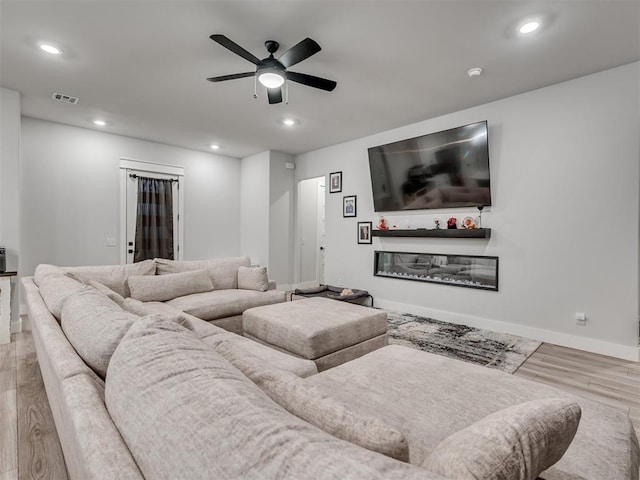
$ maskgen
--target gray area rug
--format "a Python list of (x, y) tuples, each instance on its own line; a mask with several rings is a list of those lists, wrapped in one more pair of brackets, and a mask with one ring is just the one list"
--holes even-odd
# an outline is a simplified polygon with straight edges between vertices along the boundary
[(541, 342), (521, 337), (460, 325), (448, 323), (432, 319), (409, 314), (387, 311), (388, 317), (388, 325), (389, 343), (402, 345), (480, 365), (501, 370), (508, 373), (513, 373), (540, 346)]

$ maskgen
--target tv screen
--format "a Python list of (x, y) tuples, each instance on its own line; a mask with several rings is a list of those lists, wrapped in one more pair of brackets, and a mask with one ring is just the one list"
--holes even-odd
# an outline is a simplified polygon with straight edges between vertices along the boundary
[(483, 121), (464, 126), (393, 143), (369, 148), (368, 153), (375, 211), (379, 212), (491, 205), (490, 178), (487, 133), (487, 122)]

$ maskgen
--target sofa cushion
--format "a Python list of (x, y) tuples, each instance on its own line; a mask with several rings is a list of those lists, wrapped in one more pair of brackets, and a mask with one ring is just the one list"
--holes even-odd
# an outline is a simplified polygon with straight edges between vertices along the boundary
[(213, 285), (210, 277), (206, 270), (196, 270), (171, 274), (147, 276), (145, 275), (135, 275), (129, 276), (127, 283), (131, 293), (131, 297), (141, 301), (164, 301), (190, 294), (206, 292), (213, 290)]
[(202, 269), (206, 269), (210, 275), (215, 289), (233, 289), (238, 288), (238, 266), (250, 266), (250, 259), (247, 255), (242, 257), (223, 258), (194, 261), (176, 261), (157, 258), (157, 274), (161, 275)]
[(266, 267), (248, 267), (240, 266), (238, 269), (238, 289), (254, 290), (263, 292), (268, 290), (269, 286), (269, 281)]
[(170, 300), (167, 303), (180, 310), (195, 316), (204, 320), (212, 320), (241, 314), (246, 310), (254, 307), (279, 303), (285, 301), (285, 292), (276, 290), (271, 290), (264, 292), (260, 292), (249, 290), (227, 289), (225, 290), (215, 290), (208, 292), (188, 295)]
[(87, 284), (92, 287), (104, 294), (122, 308), (125, 301), (125, 297), (116, 292), (105, 285), (99, 282), (94, 280), (90, 280)]
[(58, 266), (47, 264), (39, 264), (36, 268), (34, 274), (34, 282), (37, 286), (41, 286), (42, 281), (49, 275), (64, 275), (65, 271)]
[(192, 480), (217, 478), (346, 479), (443, 479), (421, 469), (366, 450), (333, 437), (292, 415), (269, 399), (267, 395), (209, 346), (177, 324), (142, 319), (133, 325), (114, 353), (106, 381), (106, 405), (113, 420), (128, 446), (145, 478), (157, 480), (183, 478)]
[(360, 415), (351, 411), (333, 399), (325, 395), (315, 388), (305, 385), (301, 378), (289, 372), (266, 366), (264, 362), (230, 341), (220, 341), (213, 348), (263, 390), (273, 400), (291, 413), (334, 436), (365, 448), (405, 462), (409, 462), (409, 448), (405, 437), (397, 430), (388, 426), (378, 418)]
[(492, 414), (443, 440), (427, 458), (423, 465), (427, 469), (447, 477), (463, 480), (483, 479), (488, 478), (518, 480), (535, 480), (539, 474), (557, 462), (564, 454), (574, 437), (581, 417), (581, 409), (577, 403), (563, 399), (545, 399), (532, 401), (510, 407)]
[(104, 378), (111, 356), (120, 341), (129, 328), (139, 317), (124, 310), (103, 294), (92, 288), (86, 287), (81, 291), (70, 295), (63, 307), (61, 327), (69, 341), (88, 366), (92, 368), (97, 374)]
[(181, 324), (188, 324), (193, 331), (201, 338), (207, 338), (210, 336), (228, 333), (226, 329), (221, 328), (187, 313), (181, 311), (166, 303), (160, 302), (142, 302), (133, 298), (126, 298), (122, 308), (141, 317), (155, 314), (162, 315), (166, 317), (176, 318), (180, 318), (184, 320)]
[(127, 284), (128, 277), (132, 275), (155, 275), (156, 265), (153, 260), (146, 260), (141, 262), (124, 265), (82, 266), (76, 267), (63, 267), (64, 271), (70, 274), (75, 278), (84, 283), (88, 283), (91, 279), (100, 282), (124, 297), (130, 297), (129, 288)]
[(71, 295), (84, 289), (85, 287), (77, 281), (63, 274), (49, 274), (40, 278), (39, 291), (47, 307), (57, 320), (60, 321), (64, 303)]
[(240, 335), (234, 333), (223, 331), (225, 332), (214, 336), (200, 337), (209, 345), (215, 349), (222, 342), (233, 343), (240, 350), (256, 357), (264, 364), (270, 367), (288, 371), (300, 377), (304, 378), (318, 373), (318, 369), (313, 361), (294, 356), (269, 347)]

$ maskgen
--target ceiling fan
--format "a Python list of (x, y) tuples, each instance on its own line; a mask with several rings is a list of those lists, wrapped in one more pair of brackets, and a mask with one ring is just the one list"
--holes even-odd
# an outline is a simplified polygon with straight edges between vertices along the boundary
[[(288, 68), (306, 59), (320, 51), (321, 47), (313, 40), (308, 37), (292, 47), (281, 55), (278, 59), (274, 58), (274, 53), (279, 49), (279, 43), (272, 40), (266, 40), (265, 46), (270, 55), (266, 58), (261, 60), (222, 34), (213, 34), (209, 38), (257, 66), (255, 72), (247, 72), (207, 78), (210, 82), (218, 82), (254, 76), (267, 90), (269, 104), (282, 103), (282, 85), (288, 80), (304, 85), (327, 91), (333, 91), (338, 84), (334, 81), (311, 75), (289, 71)], [(254, 89), (254, 98), (258, 97)]]

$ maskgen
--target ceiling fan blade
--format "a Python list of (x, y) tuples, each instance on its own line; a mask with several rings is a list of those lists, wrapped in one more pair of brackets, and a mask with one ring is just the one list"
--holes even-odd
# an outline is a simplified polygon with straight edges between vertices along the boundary
[(236, 79), (250, 77), (255, 75), (255, 72), (244, 72), (246, 73), (242, 73), (226, 75), (214, 77), (207, 78), (208, 81), (215, 82), (219, 82), (223, 81)]
[(319, 52), (321, 49), (317, 42), (309, 38), (306, 38), (288, 50), (277, 59), (286, 69), (294, 65)]
[(282, 89), (280, 88), (268, 88), (267, 91), (269, 104), (274, 104), (281, 103), (282, 101)]
[(333, 91), (338, 84), (334, 81), (310, 75), (294, 72), (286, 71), (287, 79), (292, 81), (298, 83), (315, 88), (321, 89), (327, 91)]
[(225, 36), (220, 34), (214, 34), (209, 37), (213, 40), (229, 50), (256, 65), (260, 65), (260, 60), (252, 54)]

